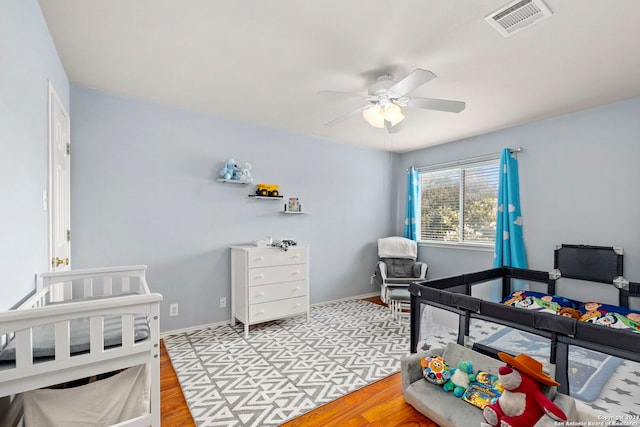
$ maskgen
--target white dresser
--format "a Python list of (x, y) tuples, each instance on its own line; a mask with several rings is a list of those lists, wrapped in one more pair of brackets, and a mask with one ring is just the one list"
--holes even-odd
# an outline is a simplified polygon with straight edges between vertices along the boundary
[(232, 284), (231, 319), (231, 325), (235, 325), (236, 319), (244, 324), (245, 336), (248, 337), (250, 325), (300, 314), (309, 314), (309, 278), (308, 259), (309, 247), (305, 245), (290, 246), (286, 252), (280, 248), (271, 247), (261, 248), (254, 246), (231, 246), (231, 280)]

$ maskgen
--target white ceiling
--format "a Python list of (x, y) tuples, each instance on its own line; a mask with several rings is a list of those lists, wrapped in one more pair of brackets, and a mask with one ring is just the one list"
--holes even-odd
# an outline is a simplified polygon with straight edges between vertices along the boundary
[[(506, 39), (483, 19), (510, 1), (506, 0), (179, 0), (38, 0), (70, 81), (97, 89), (309, 135), (396, 152), (431, 146), (604, 104), (640, 96), (640, 0), (544, 0), (554, 15)], [(379, 74), (392, 73), (398, 80), (417, 68), (427, 69), (439, 76), (414, 91), (411, 95), (466, 101), (466, 109), (458, 114), (410, 108), (399, 132), (391, 134), (369, 126), (359, 114), (328, 128), (323, 124), (367, 104), (363, 100), (316, 94), (323, 89), (364, 93)]]

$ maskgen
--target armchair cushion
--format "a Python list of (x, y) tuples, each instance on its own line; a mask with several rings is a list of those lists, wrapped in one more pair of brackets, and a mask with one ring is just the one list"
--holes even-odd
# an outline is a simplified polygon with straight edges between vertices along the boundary
[(386, 276), (390, 278), (404, 278), (419, 277), (414, 275), (414, 268), (415, 261), (410, 259), (396, 258), (382, 258), (381, 261), (385, 263), (387, 268)]

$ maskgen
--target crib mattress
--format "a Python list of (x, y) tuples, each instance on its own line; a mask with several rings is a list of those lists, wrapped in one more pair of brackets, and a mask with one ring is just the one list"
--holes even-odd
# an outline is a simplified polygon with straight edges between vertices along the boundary
[[(55, 356), (55, 341), (54, 324), (44, 324), (36, 327), (32, 329), (32, 337), (33, 353), (34, 359), (45, 358), (50, 358)], [(70, 341), (70, 352), (72, 355), (89, 351), (90, 347), (90, 319), (85, 317), (72, 320), (69, 323)], [(121, 316), (104, 316), (104, 348), (122, 345), (122, 320)], [(134, 315), (134, 340), (138, 341), (146, 339), (150, 332), (147, 318), (145, 314)], [(7, 345), (0, 353), (0, 362), (8, 362), (15, 361), (16, 356), (15, 341), (11, 340)]]

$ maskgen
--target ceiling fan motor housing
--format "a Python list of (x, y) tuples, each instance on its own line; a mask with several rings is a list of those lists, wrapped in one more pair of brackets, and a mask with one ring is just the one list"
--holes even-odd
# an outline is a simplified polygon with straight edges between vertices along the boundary
[(386, 74), (388, 75), (383, 75), (378, 77), (374, 83), (369, 86), (368, 93), (370, 95), (379, 95), (384, 93), (395, 84), (394, 79), (392, 75)]

